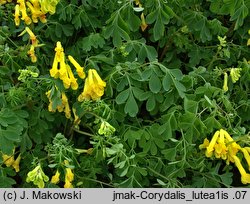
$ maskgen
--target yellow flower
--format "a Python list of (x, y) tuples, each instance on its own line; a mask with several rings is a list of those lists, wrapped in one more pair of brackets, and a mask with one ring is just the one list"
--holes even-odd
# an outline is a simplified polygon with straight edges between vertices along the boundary
[(12, 166), (14, 162), (14, 155), (8, 156), (10, 155), (3, 154), (2, 156), (4, 164), (8, 167)]
[(141, 17), (141, 30), (144, 32), (148, 26), (148, 25), (145, 20), (144, 14), (142, 12)]
[(35, 47), (32, 45), (31, 44), (30, 50), (27, 52), (30, 57), (32, 62), (34, 63), (37, 62), (37, 58), (35, 54)]
[(20, 25), (20, 17), (19, 19), (20, 13), (20, 8), (19, 4), (16, 4), (15, 8), (15, 12), (14, 17), (15, 25), (18, 26)]
[(21, 157), (20, 153), (17, 158), (13, 163), (12, 166), (15, 170), (17, 172), (21, 171), (20, 170), (19, 164), (20, 164)]
[(18, 2), (20, 6), (20, 10), (22, 14), (22, 15), (21, 19), (25, 21), (25, 24), (29, 25), (30, 23), (31, 25), (32, 20), (30, 18), (27, 14), (27, 12), (25, 2), (24, 0), (17, 0), (17, 4)]
[(216, 144), (217, 139), (220, 133), (220, 131), (216, 131), (212, 138), (212, 139), (207, 148), (206, 153), (205, 153), (207, 157), (211, 157), (213, 153), (215, 144)]
[(72, 182), (74, 179), (74, 175), (71, 169), (70, 168), (66, 168), (65, 181), (64, 189), (65, 188), (72, 188), (73, 187)]
[(69, 65), (67, 63), (66, 67), (70, 82), (70, 85), (73, 90), (77, 90), (78, 89), (78, 85), (77, 80), (74, 76), (72, 71)]
[(64, 188), (73, 188), (73, 186), (71, 182), (67, 181), (65, 181)]
[(228, 91), (228, 75), (226, 71), (224, 74), (224, 78), (223, 91), (226, 92)]
[(73, 110), (74, 118), (74, 125), (79, 125), (81, 121), (79, 117), (76, 113), (76, 109), (75, 108), (71, 109)]
[(239, 171), (241, 175), (241, 182), (244, 184), (250, 184), (250, 174), (246, 173), (246, 172), (242, 165), (240, 160), (237, 156), (233, 156), (234, 162)]
[(53, 175), (51, 179), (51, 183), (56, 184), (60, 181), (60, 180), (59, 176), (60, 178), (60, 174), (58, 170), (57, 170), (55, 175), (54, 176)]
[(231, 78), (233, 83), (236, 83), (239, 79), (241, 75), (240, 76), (241, 68), (231, 68), (230, 73)]
[(26, 4), (30, 10), (32, 15), (32, 20), (34, 23), (38, 23), (38, 18), (41, 18), (39, 17), (44, 15), (45, 14), (41, 12), (40, 6), (38, 0), (30, 0), (30, 2), (27, 1)]
[(250, 172), (250, 156), (248, 150), (245, 148), (241, 148), (241, 150), (243, 153), (244, 157), (247, 162), (249, 169)]
[(84, 67), (81, 67), (71, 55), (69, 55), (68, 58), (72, 64), (73, 64), (76, 69), (78, 76), (82, 79), (84, 79), (86, 76), (84, 72)]
[(199, 149), (203, 149), (208, 147), (209, 145), (209, 141), (206, 137), (203, 142), (203, 144), (199, 145)]
[(248, 39), (247, 44), (248, 47), (250, 44), (250, 39)]
[(86, 79), (83, 92), (79, 95), (78, 100), (80, 102), (82, 102), (84, 100), (90, 100), (88, 99), (96, 100), (100, 99), (100, 98), (104, 93), (104, 88), (106, 85), (106, 84), (100, 77), (95, 69), (90, 69), (88, 72), (88, 76)]
[(28, 172), (26, 180), (27, 183), (32, 182), (40, 188), (44, 188), (45, 184), (45, 182), (48, 182), (49, 180), (48, 176), (45, 175), (42, 169), (40, 163), (39, 165), (34, 168), (34, 169), (29, 172)]

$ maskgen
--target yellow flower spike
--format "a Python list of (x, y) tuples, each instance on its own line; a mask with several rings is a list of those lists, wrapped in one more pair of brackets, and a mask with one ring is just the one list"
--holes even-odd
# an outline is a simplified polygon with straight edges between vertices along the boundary
[(141, 30), (144, 32), (148, 26), (148, 25), (145, 20), (144, 13), (142, 13), (141, 16)]
[(224, 74), (224, 80), (223, 87), (223, 91), (226, 92), (228, 91), (228, 75), (226, 71)]
[(246, 172), (242, 165), (240, 160), (237, 156), (233, 156), (234, 162), (239, 171), (241, 175), (241, 182), (244, 184), (250, 184), (250, 174), (246, 173)]
[(247, 162), (249, 170), (250, 172), (250, 156), (248, 151), (246, 150), (248, 149), (242, 148), (241, 147), (242, 154), (243, 152), (244, 157)]
[(60, 179), (60, 172), (57, 170), (54, 176), (52, 176), (51, 181), (51, 183), (55, 184), (59, 183)]
[(19, 164), (20, 164), (21, 159), (21, 155), (19, 154), (17, 158), (13, 163), (12, 166), (15, 170), (17, 172), (21, 171), (20, 170)]
[(207, 157), (211, 157), (213, 153), (215, 144), (216, 144), (217, 139), (220, 133), (220, 131), (216, 131), (212, 138), (212, 139), (208, 147), (207, 148), (206, 153), (205, 153)]
[(14, 17), (15, 25), (18, 26), (20, 25), (20, 17), (19, 19), (20, 15), (20, 8), (19, 4), (16, 4), (15, 8), (15, 12)]
[(84, 79), (86, 76), (84, 72), (84, 67), (81, 67), (71, 55), (68, 56), (69, 61), (73, 64), (76, 69), (78, 76), (82, 79)]
[(206, 137), (203, 142), (203, 144), (199, 145), (199, 149), (203, 149), (208, 147), (209, 145), (209, 141)]
[(14, 162), (14, 156), (13, 155), (9, 156), (10, 155), (3, 154), (2, 156), (4, 164), (8, 167), (12, 166)]

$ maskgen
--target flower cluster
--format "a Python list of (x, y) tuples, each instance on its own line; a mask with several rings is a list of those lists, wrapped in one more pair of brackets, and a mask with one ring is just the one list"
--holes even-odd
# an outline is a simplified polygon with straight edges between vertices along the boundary
[[(77, 80), (74, 76), (74, 75), (70, 67), (65, 61), (65, 57), (64, 50), (61, 44), (61, 42), (57, 42), (57, 44), (55, 50), (56, 51), (52, 67), (50, 70), (50, 75), (54, 78), (60, 78), (63, 82), (65, 88), (67, 89), (71, 87), (73, 90), (77, 90), (78, 89), (78, 85)], [(75, 66), (80, 77), (84, 78), (85, 76), (84, 71), (83, 73), (83, 69), (70, 55), (70, 60), (72, 61)]]
[(207, 157), (211, 157), (214, 155), (216, 159), (221, 159), (226, 160), (227, 165), (231, 164), (230, 163), (230, 162), (235, 164), (239, 171), (241, 175), (241, 180), (243, 184), (249, 184), (250, 182), (250, 174), (246, 172), (246, 171), (241, 163), (240, 159), (237, 155), (237, 153), (242, 152), (244, 157), (247, 162), (249, 170), (250, 170), (250, 147), (242, 147), (229, 135), (227, 131), (221, 129), (217, 131), (216, 131), (211, 140), (210, 142), (207, 138), (205, 138), (203, 143), (198, 147), (201, 149), (206, 149), (205, 154)]
[(45, 182), (48, 182), (49, 181), (49, 177), (45, 175), (45, 174), (42, 169), (41, 165), (40, 164), (36, 166), (32, 171), (28, 172), (26, 180), (27, 183), (32, 182), (40, 188), (44, 188), (45, 184)]
[(61, 94), (61, 105), (58, 105), (55, 110), (54, 108), (53, 110), (52, 94), (50, 93), (52, 93), (52, 89), (46, 92), (46, 93), (48, 100), (49, 98), (49, 103), (48, 110), (51, 112), (55, 112), (57, 110), (60, 112), (63, 112), (64, 110), (65, 116), (66, 118), (70, 118), (71, 116), (71, 112), (67, 96), (66, 95), (63, 91)]
[[(65, 177), (64, 182), (65, 180), (64, 188), (73, 188), (73, 187), (72, 183), (74, 179), (74, 175), (71, 168), (67, 167), (69, 164), (70, 163), (66, 160), (64, 161), (65, 165), (65, 169), (64, 167), (65, 173)], [(51, 179), (51, 183), (55, 184), (59, 183), (60, 179), (60, 175), (61, 175), (58, 169), (57, 170), (55, 174), (56, 175), (53, 175)]]
[[(233, 83), (235, 83), (239, 80), (241, 75), (240, 73), (242, 69), (240, 68), (230, 68), (230, 76)], [(224, 78), (223, 89), (225, 92), (228, 91), (228, 76), (227, 72), (224, 72)]]
[(22, 21), (24, 21), (26, 25), (30, 25), (33, 21), (33, 23), (38, 23), (39, 19), (42, 23), (46, 23), (46, 15), (47, 13), (54, 14), (55, 12), (56, 6), (59, 2), (59, 0), (31, 0), (27, 1), (23, 0), (17, 0), (17, 5), (16, 3), (15, 10), (14, 19), (16, 26), (19, 26), (20, 24), (20, 16)]
[[(65, 58), (64, 50), (61, 44), (61, 42), (57, 42), (55, 50), (55, 54), (52, 67), (50, 70), (50, 74), (53, 78), (62, 80), (65, 89), (69, 89), (71, 87), (72, 90), (78, 90), (78, 85), (77, 80), (74, 75), (69, 65), (66, 63)], [(100, 77), (95, 69), (89, 69), (87, 78), (86, 78), (83, 92), (78, 96), (78, 101), (81, 102), (84, 100), (99, 100), (104, 93), (104, 88), (106, 84)], [(48, 108), (49, 111), (53, 112), (57, 109), (60, 113), (64, 110), (67, 118), (71, 118), (69, 103), (68, 105), (68, 100), (64, 92), (63, 92), (61, 96), (62, 104), (53, 109), (53, 102), (51, 93), (50, 89), (46, 94), (50, 102)], [(84, 71), (84, 67), (80, 66), (80, 65), (73, 57), (69, 55), (68, 58), (73, 65), (76, 69), (77, 74), (81, 79), (85, 79), (86, 76)], [(75, 118), (75, 124), (79, 124), (79, 119), (77, 115), (76, 116), (76, 111), (73, 111)]]
[(25, 69), (19, 69), (18, 71), (20, 74), (18, 78), (19, 81), (25, 82), (27, 78), (32, 77), (37, 78), (39, 75), (39, 71), (36, 67), (32, 66), (27, 66), (27, 68)]
[(106, 121), (102, 121), (102, 122), (98, 131), (99, 134), (101, 135), (108, 136), (112, 135), (115, 131), (116, 129), (111, 125), (107, 122)]
[(104, 93), (104, 88), (106, 85), (106, 84), (101, 78), (98, 74), (96, 70), (94, 69), (89, 69), (88, 72), (88, 76), (86, 79), (83, 92), (79, 95), (78, 100), (80, 102), (87, 99), (87, 100), (91, 99), (93, 100), (97, 100), (101, 98), (101, 97)]
[(19, 166), (21, 158), (21, 157), (20, 153), (16, 159), (14, 159), (14, 152), (13, 150), (13, 155), (9, 155), (3, 154), (2, 153), (3, 163), (8, 167), (12, 166), (15, 170), (17, 172), (19, 172), (20, 169)]

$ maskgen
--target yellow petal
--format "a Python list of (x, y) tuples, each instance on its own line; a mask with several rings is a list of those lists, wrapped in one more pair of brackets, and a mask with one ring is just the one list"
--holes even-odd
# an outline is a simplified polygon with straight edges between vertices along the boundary
[(214, 150), (214, 145), (215, 145), (217, 140), (220, 133), (220, 131), (216, 131), (212, 138), (212, 139), (208, 147), (207, 146), (206, 155), (207, 157), (211, 157)]

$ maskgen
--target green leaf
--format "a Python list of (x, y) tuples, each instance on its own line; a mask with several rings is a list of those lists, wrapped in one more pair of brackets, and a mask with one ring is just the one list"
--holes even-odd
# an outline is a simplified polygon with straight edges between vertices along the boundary
[(166, 74), (163, 78), (162, 84), (165, 91), (169, 91), (170, 88), (172, 83), (171, 77), (167, 72)]
[(149, 112), (153, 110), (155, 108), (156, 104), (154, 95), (153, 94), (151, 95), (150, 96), (147, 101), (146, 106), (147, 111), (149, 111)]
[(166, 149), (161, 151), (165, 158), (170, 161), (175, 161), (176, 153), (176, 148), (175, 147), (173, 148)]
[(150, 90), (154, 93), (158, 93), (161, 89), (162, 85), (160, 80), (158, 76), (154, 73), (153, 73), (150, 78), (149, 82), (149, 86)]
[(191, 100), (190, 100), (186, 98), (184, 98), (184, 109), (186, 112), (190, 112), (196, 114), (198, 110), (198, 102)]
[(14, 184), (16, 184), (16, 181), (13, 179), (3, 175), (1, 175), (0, 178), (0, 188), (9, 188), (13, 187)]
[(98, 33), (91, 33), (89, 36), (82, 38), (80, 42), (81, 46), (81, 49), (87, 52), (91, 50), (93, 48), (102, 48), (104, 46), (105, 42), (103, 37)]
[(248, 9), (245, 4), (242, 4), (235, 12), (231, 17), (230, 20), (232, 21), (236, 20), (235, 26), (234, 30), (236, 30), (243, 25), (244, 20), (248, 15), (249, 12)]
[(116, 103), (119, 104), (125, 103), (128, 98), (130, 93), (130, 89), (127, 89), (123, 91), (118, 94), (116, 98)]
[(68, 37), (73, 35), (74, 27), (72, 25), (68, 24), (64, 25), (66, 24), (62, 25), (63, 31), (64, 34), (66, 34), (64, 35)]
[(186, 89), (184, 85), (180, 82), (175, 80), (173, 80), (175, 86), (177, 91), (178, 91), (179, 96), (182, 98), (184, 98), (185, 94), (184, 91), (185, 93)]
[(134, 117), (137, 115), (138, 111), (138, 106), (132, 93), (131, 91), (128, 99), (126, 103), (124, 108), (124, 112), (127, 114), (129, 114), (129, 116)]

